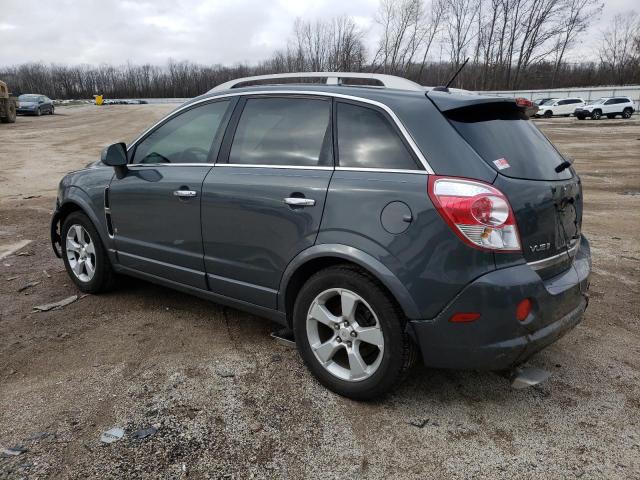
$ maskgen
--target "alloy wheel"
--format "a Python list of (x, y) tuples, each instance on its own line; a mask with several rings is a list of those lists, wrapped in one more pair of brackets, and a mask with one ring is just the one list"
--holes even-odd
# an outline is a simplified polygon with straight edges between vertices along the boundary
[(75, 276), (82, 282), (90, 282), (95, 275), (96, 259), (95, 245), (86, 229), (80, 225), (74, 224), (69, 229), (66, 236), (66, 252), (69, 265)]
[(379, 320), (370, 305), (360, 296), (352, 291), (340, 287), (321, 292), (311, 304), (307, 314), (306, 326), (307, 338), (313, 354), (326, 371), (342, 380), (356, 382), (364, 380), (372, 376), (380, 365), (384, 351), (384, 336)]

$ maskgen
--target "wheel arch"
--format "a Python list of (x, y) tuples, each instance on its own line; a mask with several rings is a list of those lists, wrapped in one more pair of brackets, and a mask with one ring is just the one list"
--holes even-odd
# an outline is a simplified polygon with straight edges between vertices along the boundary
[(60, 245), (60, 235), (63, 222), (71, 213), (79, 211), (86, 215), (93, 224), (97, 231), (103, 244), (109, 250), (110, 241), (105, 229), (105, 224), (101, 222), (92, 205), (91, 201), (87, 193), (77, 186), (70, 186), (66, 192), (61, 202), (58, 204), (51, 221), (51, 238), (54, 250), (57, 256), (56, 244)]
[(337, 244), (324, 244), (314, 246), (302, 252), (291, 261), (284, 273), (280, 285), (278, 300), (278, 309), (286, 314), (288, 324), (292, 325), (292, 318), (293, 306), (298, 293), (308, 278), (319, 270), (338, 264), (351, 264), (360, 268), (369, 274), (381, 284), (395, 300), (408, 318), (420, 318), (418, 308), (404, 285), (386, 266), (369, 254), (353, 247)]

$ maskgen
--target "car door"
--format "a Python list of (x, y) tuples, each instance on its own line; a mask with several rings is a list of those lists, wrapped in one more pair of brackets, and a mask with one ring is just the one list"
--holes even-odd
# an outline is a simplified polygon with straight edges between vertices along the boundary
[(107, 192), (107, 210), (120, 264), (124, 267), (194, 287), (206, 289), (200, 220), (202, 183), (218, 151), (231, 103), (228, 99), (195, 105), (175, 114), (155, 128), (129, 150), (130, 162), (126, 175), (122, 178), (113, 177)]
[(616, 111), (616, 100), (614, 99), (610, 99), (606, 100), (603, 106), (603, 112), (604, 114), (608, 114), (612, 113)]
[(203, 184), (202, 205), (202, 230), (205, 266), (211, 290), (219, 294), (269, 308), (276, 308), (278, 288), (286, 266), (298, 253), (314, 244), (321, 220), (327, 189), (333, 170), (331, 114), (331, 98), (299, 95), (271, 96), (258, 95), (244, 98), (239, 102), (224, 140), (219, 162), (208, 174)]

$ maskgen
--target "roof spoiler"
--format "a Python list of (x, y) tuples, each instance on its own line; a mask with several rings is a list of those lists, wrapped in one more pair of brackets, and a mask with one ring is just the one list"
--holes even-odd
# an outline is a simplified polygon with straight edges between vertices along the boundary
[(436, 106), (439, 110), (443, 112), (480, 105), (489, 104), (498, 104), (508, 108), (512, 106), (516, 108), (520, 108), (515, 99), (495, 96), (489, 96), (471, 93), (466, 94), (459, 92), (454, 92), (449, 89), (438, 88), (428, 91), (426, 95)]

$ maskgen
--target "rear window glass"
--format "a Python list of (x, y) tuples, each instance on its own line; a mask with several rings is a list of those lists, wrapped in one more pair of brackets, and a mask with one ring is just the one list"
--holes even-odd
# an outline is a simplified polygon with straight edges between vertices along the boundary
[(508, 177), (538, 180), (554, 180), (567, 179), (573, 177), (569, 168), (559, 173), (555, 173), (555, 168), (563, 162), (563, 158), (549, 141), (523, 112), (508, 107), (490, 106), (485, 104), (475, 107), (458, 109), (447, 112), (447, 116), (454, 127), (460, 134), (491, 167)]
[(355, 168), (402, 169), (414, 170), (418, 168), (416, 163), (393, 127), (381, 112), (367, 107), (339, 102), (337, 106), (338, 156), (339, 166)]

